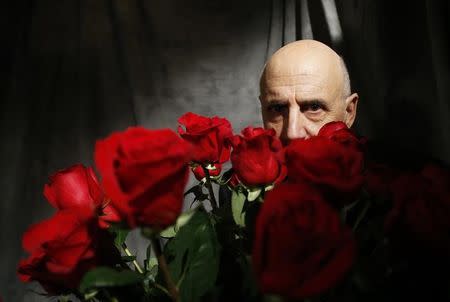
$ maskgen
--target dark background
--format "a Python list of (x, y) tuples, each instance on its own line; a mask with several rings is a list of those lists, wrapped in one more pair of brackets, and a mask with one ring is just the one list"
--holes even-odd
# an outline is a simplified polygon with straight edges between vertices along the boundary
[(20, 284), (15, 272), (19, 258), (24, 257), (20, 244), (21, 235), (30, 224), (49, 216), (53, 212), (41, 194), (48, 174), (77, 162), (91, 165), (93, 147), (96, 139), (135, 124), (153, 128), (176, 127), (176, 119), (187, 110), (202, 114), (227, 116), (237, 131), (250, 124), (260, 125), (258, 94), (258, 79), (267, 58), (282, 45), (300, 38), (313, 38), (327, 43), (345, 58), (352, 78), (352, 90), (359, 93), (360, 99), (355, 130), (376, 141), (386, 149), (399, 150), (406, 155), (418, 153), (450, 163), (450, 44), (450, 7), (448, 1), (334, 0), (190, 0), (17, 0), (0, 3), (1, 54), (0, 83), (1, 120), (0, 177), (0, 296), (6, 301), (42, 301), (40, 297), (29, 291), (38, 287)]

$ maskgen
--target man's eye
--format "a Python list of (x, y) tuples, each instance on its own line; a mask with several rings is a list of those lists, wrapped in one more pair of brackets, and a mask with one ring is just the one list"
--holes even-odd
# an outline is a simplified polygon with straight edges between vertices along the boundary
[(303, 112), (308, 111), (312, 112), (316, 112), (324, 108), (319, 104), (307, 104), (309, 105), (302, 106), (301, 111)]
[(281, 113), (286, 109), (286, 105), (282, 104), (273, 104), (268, 106), (268, 111), (275, 113)]

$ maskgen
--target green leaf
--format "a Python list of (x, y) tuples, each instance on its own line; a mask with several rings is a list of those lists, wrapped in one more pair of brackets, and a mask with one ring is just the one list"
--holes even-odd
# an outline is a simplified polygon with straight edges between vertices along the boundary
[(256, 188), (258, 189), (249, 190), (248, 192), (248, 196), (247, 200), (250, 202), (256, 200), (260, 194), (262, 190), (261, 188)]
[(175, 237), (176, 234), (175, 225), (172, 225), (168, 227), (167, 228), (160, 232), (160, 236), (164, 238), (171, 238)]
[(148, 244), (146, 251), (146, 259), (144, 261), (144, 267), (145, 271), (149, 271), (151, 267), (150, 268), (151, 253), (152, 249), (151, 251), (151, 244)]
[(84, 294), (84, 298), (85, 300), (89, 300), (95, 298), (95, 297), (98, 293), (98, 291), (96, 290), (91, 290)]
[(99, 267), (90, 271), (84, 275), (79, 288), (81, 293), (86, 293), (88, 289), (107, 287), (116, 287), (132, 285), (141, 282), (145, 276), (130, 270), (118, 271), (108, 267)]
[(267, 185), (264, 189), (265, 192), (272, 190), (274, 188), (274, 184), (270, 184), (272, 185)]
[(203, 188), (203, 184), (202, 182), (197, 185), (194, 186), (184, 193), (184, 196), (188, 196), (187, 195), (192, 193), (193, 194), (196, 196), (202, 195), (203, 193), (202, 186)]
[(243, 211), (243, 209), (246, 198), (245, 194), (239, 191), (233, 191), (232, 194), (232, 198), (231, 202), (232, 206), (232, 210), (233, 218), (236, 224), (243, 227), (245, 226), (245, 214)]
[(176, 222), (175, 225), (170, 226), (168, 227), (160, 233), (160, 236), (166, 238), (174, 238), (178, 230), (188, 222), (194, 214), (197, 209), (195, 208), (184, 212), (178, 217)]
[[(215, 230), (208, 213), (201, 211), (194, 211), (192, 217), (179, 230), (176, 236), (167, 243), (164, 250), (164, 253), (167, 260), (170, 273), (175, 283), (179, 285), (180, 296), (182, 302), (193, 302), (200, 301), (201, 297), (214, 287), (218, 272), (220, 255), (220, 246), (216, 236)], [(161, 276), (158, 276), (157, 280), (162, 280)]]
[(119, 225), (112, 225), (107, 229), (112, 233), (113, 233), (115, 237), (114, 242), (116, 246), (120, 249), (122, 244), (123, 243), (124, 243), (130, 231), (131, 230), (123, 228)]
[(148, 267), (146, 275), (146, 279), (150, 279), (151, 281), (155, 281), (158, 269), (158, 265), (157, 258), (153, 257), (149, 259), (147, 263), (148, 263)]
[(122, 256), (121, 259), (125, 262), (131, 262), (135, 260), (136, 260), (136, 256)]

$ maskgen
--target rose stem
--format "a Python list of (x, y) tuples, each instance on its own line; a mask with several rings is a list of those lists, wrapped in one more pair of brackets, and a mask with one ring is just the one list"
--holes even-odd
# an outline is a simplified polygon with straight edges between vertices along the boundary
[(206, 186), (209, 192), (211, 204), (213, 210), (217, 210), (218, 206), (217, 207), (217, 202), (214, 194), (211, 182), (209, 171), (205, 166), (202, 166), (206, 176)]
[(162, 248), (159, 239), (154, 235), (153, 234), (150, 238), (152, 247), (157, 259), (159, 268), (163, 274), (164, 279), (166, 283), (167, 288), (173, 301), (175, 302), (179, 302), (180, 300), (178, 290), (175, 285), (170, 275), (166, 261), (164, 256), (162, 252)]
[[(136, 260), (135, 258), (133, 261), (133, 264), (138, 272), (142, 274), (144, 274), (144, 272)], [(131, 252), (129, 250), (125, 242), (123, 244), (122, 242), (122, 247), (124, 251), (127, 256), (133, 256)]]

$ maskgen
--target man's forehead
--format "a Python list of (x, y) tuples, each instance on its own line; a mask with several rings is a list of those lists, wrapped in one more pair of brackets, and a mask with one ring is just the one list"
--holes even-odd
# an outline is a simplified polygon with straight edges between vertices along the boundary
[(309, 73), (285, 74), (275, 74), (271, 73), (271, 74), (268, 73), (262, 76), (261, 83), (261, 88), (268, 89), (274, 88), (282, 86), (308, 85), (322, 86), (324, 80), (323, 76), (315, 74)]
[(274, 86), (261, 90), (260, 95), (261, 100), (266, 102), (279, 101), (283, 101), (288, 99), (294, 95), (297, 101), (318, 100), (326, 100), (330, 98), (325, 91), (319, 87), (314, 85), (294, 85), (292, 86)]

